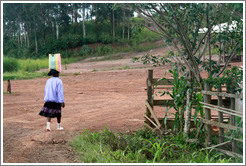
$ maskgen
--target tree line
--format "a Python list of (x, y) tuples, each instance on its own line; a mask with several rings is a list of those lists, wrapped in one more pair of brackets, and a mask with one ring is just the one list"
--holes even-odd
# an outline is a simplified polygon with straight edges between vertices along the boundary
[[(88, 43), (102, 42), (108, 43), (120, 40), (129, 41), (131, 34), (133, 10), (125, 8), (118, 4), (110, 3), (99, 3), (101, 4), (93, 3), (92, 4), (86, 3), (3, 3), (3, 20), (4, 42), (4, 54), (10, 54), (12, 49), (17, 50), (14, 54), (23, 53), (24, 50), (29, 53), (36, 55), (47, 52), (52, 50), (51, 46), (55, 47), (53, 42), (59, 40), (64, 42), (55, 44), (58, 45), (65, 45), (72, 41), (72, 45), (66, 47), (76, 46), (73, 41), (65, 40), (65, 36), (71, 40), (81, 40), (80, 45)], [(60, 50), (64, 48), (56, 48)], [(77, 21), (81, 19), (81, 22)], [(50, 47), (46, 45), (51, 45)]]

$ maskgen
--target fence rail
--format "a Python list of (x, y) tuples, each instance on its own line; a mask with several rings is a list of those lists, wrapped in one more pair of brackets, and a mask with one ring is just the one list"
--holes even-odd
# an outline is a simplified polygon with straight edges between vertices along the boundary
[[(225, 93), (225, 85), (221, 85), (216, 91), (212, 91), (210, 85), (205, 84), (204, 90), (200, 91), (203, 95), (203, 102), (199, 102), (203, 105), (205, 116), (204, 118), (199, 118), (201, 123), (198, 131), (196, 135), (197, 139), (201, 130), (205, 125), (206, 133), (206, 143), (208, 149), (214, 147), (220, 151), (228, 155), (235, 156), (243, 156), (237, 153), (237, 142), (243, 142), (243, 140), (239, 138), (236, 138), (234, 132), (232, 134), (233, 139), (229, 141), (225, 141), (225, 139), (229, 139), (229, 137), (225, 136), (224, 130), (230, 130), (243, 132), (243, 128), (236, 126), (235, 117), (243, 118), (243, 113), (236, 110), (235, 104), (235, 100), (239, 98), (242, 99), (244, 94), (236, 94), (231, 90), (229, 94), (227, 89)], [(173, 99), (158, 100), (154, 100), (154, 89), (171, 89), (174, 81), (173, 79), (163, 79), (153, 78), (153, 70), (148, 70), (148, 77), (146, 81), (147, 89), (146, 87), (147, 93), (147, 100), (145, 101), (146, 109), (146, 113), (144, 116), (146, 120), (148, 127), (152, 126), (156, 127), (152, 130), (161, 130), (161, 126), (160, 119), (164, 118), (158, 118), (154, 112), (154, 106), (161, 106), (168, 107), (174, 103)], [(219, 127), (219, 144), (217, 145), (209, 146), (212, 140), (212, 126), (216, 126)], [(223, 149), (219, 149), (218, 147), (224, 148), (222, 147), (227, 144), (231, 143), (232, 147), (232, 151), (227, 151)], [(218, 112), (218, 121), (215, 121), (214, 115), (211, 115), (211, 110)], [(227, 124), (229, 120), (226, 122), (227, 119), (231, 120), (230, 124)], [(216, 95), (217, 99), (211, 98)], [(193, 103), (193, 106), (196, 106), (196, 103)]]

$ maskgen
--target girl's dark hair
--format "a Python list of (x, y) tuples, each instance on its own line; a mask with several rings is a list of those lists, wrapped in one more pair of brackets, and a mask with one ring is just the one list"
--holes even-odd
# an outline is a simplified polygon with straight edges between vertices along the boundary
[(59, 72), (57, 70), (53, 69), (51, 69), (48, 74), (48, 76), (54, 75), (52, 76), (59, 74)]

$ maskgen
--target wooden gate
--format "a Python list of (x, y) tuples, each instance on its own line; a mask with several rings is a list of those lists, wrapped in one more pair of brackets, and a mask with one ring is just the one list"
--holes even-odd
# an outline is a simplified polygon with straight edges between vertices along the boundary
[[(205, 124), (206, 132), (206, 140), (205, 145), (207, 146), (206, 149), (214, 148), (228, 155), (235, 157), (241, 157), (242, 159), (242, 154), (237, 153), (237, 142), (243, 142), (243, 140), (235, 137), (234, 132), (232, 134), (232, 140), (225, 141), (225, 139), (231, 139), (225, 135), (225, 130), (230, 131), (228, 130), (243, 132), (243, 128), (236, 126), (236, 117), (243, 117), (243, 113), (237, 110), (235, 106), (235, 100), (239, 98), (243, 99), (243, 94), (238, 95), (233, 93), (228, 93), (222, 92), (222, 86), (220, 86), (217, 92), (213, 91), (200, 91), (203, 95), (204, 101), (202, 102), (205, 114), (205, 118), (196, 118), (200, 119), (201, 123), (200, 127), (196, 135), (196, 139), (199, 135), (199, 132)], [(148, 73), (148, 77), (146, 81), (147, 89), (147, 100), (145, 101), (146, 109), (146, 113), (144, 116), (146, 120), (147, 124), (146, 125), (152, 129), (161, 131), (162, 124), (159, 120), (164, 118), (158, 118), (154, 112), (154, 106), (170, 106), (171, 103), (173, 103), (173, 100), (154, 100), (154, 89), (171, 89), (174, 81), (173, 79), (169, 79), (161, 80), (158, 78), (153, 78), (153, 70), (149, 68)], [(219, 127), (219, 144), (215, 145), (211, 145), (212, 139), (212, 126)], [(233, 150), (230, 151), (223, 149), (223, 146), (227, 144), (231, 144)], [(219, 112), (217, 118), (211, 117), (211, 110)], [(230, 124), (224, 120), (228, 120), (228, 115), (231, 121)], [(211, 100), (211, 96), (217, 96), (216, 99), (212, 98)], [(229, 108), (227, 107), (229, 102)]]

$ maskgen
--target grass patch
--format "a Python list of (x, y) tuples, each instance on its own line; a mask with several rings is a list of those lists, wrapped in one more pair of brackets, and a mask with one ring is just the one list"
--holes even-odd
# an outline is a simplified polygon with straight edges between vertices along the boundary
[(9, 92), (3, 92), (3, 95), (10, 95), (17, 94), (15, 92), (7, 93)]
[(72, 147), (76, 150), (77, 157), (81, 162), (90, 163), (226, 163), (243, 162), (238, 159), (230, 158), (221, 153), (214, 151), (216, 150), (200, 151), (201, 146), (193, 144), (186, 143), (182, 137), (178, 135), (171, 135), (165, 136), (156, 134), (149, 129), (142, 129), (132, 134), (120, 133), (114, 133), (106, 128), (100, 132), (92, 132), (88, 130), (85, 132), (80, 134), (74, 138), (71, 142)]
[(47, 74), (47, 72), (31, 72), (20, 71), (16, 72), (7, 72), (3, 74), (3, 80), (5, 81), (9, 79), (12, 80), (16, 80), (31, 79), (44, 77), (48, 77)]
[(123, 59), (123, 57), (121, 56), (104, 56), (102, 57), (97, 57), (93, 59), (90, 59), (89, 62), (105, 61), (112, 60), (116, 60)]
[(115, 68), (106, 68), (102, 69), (102, 71), (106, 71), (115, 70), (122, 70), (133, 69), (137, 69), (148, 68), (146, 67), (131, 67), (127, 65), (126, 66)]
[(80, 73), (76, 72), (72, 74), (75, 76), (80, 75)]
[[(3, 60), (3, 80), (12, 79), (10, 80), (17, 79), (31, 79), (35, 78), (46, 77), (47, 73), (45, 71), (44, 73), (36, 72), (34, 72), (43, 69), (48, 68), (48, 57), (39, 59), (18, 59), (10, 57), (5, 57), (4, 55)], [(100, 58), (97, 58), (89, 60), (91, 62), (97, 61), (118, 60), (123, 58), (122, 54), (118, 55), (112, 55), (112, 53), (116, 53), (114, 54), (132, 51), (145, 51), (158, 47), (151, 44), (150, 44), (146, 46), (140, 46), (136, 45), (131, 47), (123, 48), (119, 50), (110, 49), (109, 51), (103, 51), (101, 54), (105, 56), (100, 56)], [(62, 62), (65, 66), (65, 71), (67, 68), (66, 64), (77, 62), (93, 56), (97, 55), (98, 53), (79, 56), (77, 52), (76, 51), (72, 51), (70, 56), (66, 58), (62, 58)], [(114, 70), (116, 70), (135, 69), (128, 66), (124, 66), (124, 67), (115, 68), (103, 69), (103, 71)]]
[(92, 71), (93, 72), (97, 72), (98, 70), (94, 68)]
[(42, 59), (18, 59), (19, 65), (20, 63), (20, 68), (19, 70), (27, 72), (33, 72), (44, 68), (48, 68), (48, 58), (44, 58)]
[(85, 59), (89, 57), (88, 56), (85, 56), (81, 57), (76, 57), (64, 58), (61, 60), (62, 64), (67, 64), (77, 62)]

